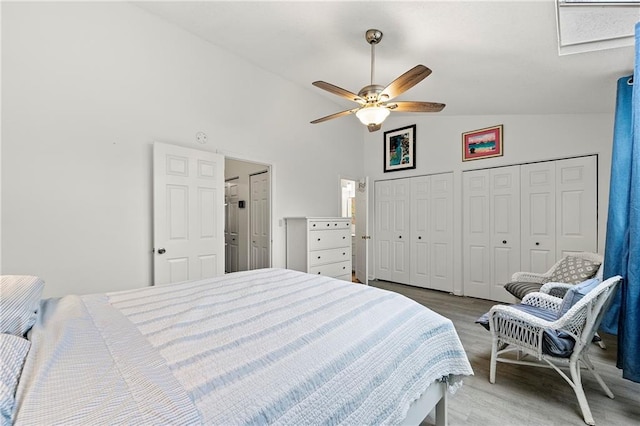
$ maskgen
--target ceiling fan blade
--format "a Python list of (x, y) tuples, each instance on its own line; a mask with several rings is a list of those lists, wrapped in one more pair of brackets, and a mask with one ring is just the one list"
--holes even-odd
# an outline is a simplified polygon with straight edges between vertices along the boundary
[(387, 101), (396, 97), (414, 86), (431, 74), (432, 71), (424, 65), (418, 65), (406, 72), (388, 85), (378, 96), (378, 101)]
[(347, 90), (323, 81), (316, 81), (311, 84), (317, 87), (344, 98), (358, 103), (362, 105), (366, 104), (366, 100), (358, 95)]
[(382, 124), (370, 124), (366, 127), (368, 127), (369, 132), (374, 132), (380, 130), (382, 126)]
[(356, 109), (347, 110), (332, 114), (312, 121), (311, 120), (311, 124), (315, 124), (330, 120), (336, 118), (352, 114), (359, 110), (361, 108), (354, 108)]
[(429, 102), (407, 101), (398, 101), (388, 104), (383, 105), (393, 111), (402, 112), (438, 112), (442, 110), (446, 105), (441, 103)]

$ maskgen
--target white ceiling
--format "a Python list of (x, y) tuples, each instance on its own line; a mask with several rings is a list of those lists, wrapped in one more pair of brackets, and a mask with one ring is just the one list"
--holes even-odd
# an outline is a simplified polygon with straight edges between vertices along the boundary
[(376, 83), (384, 86), (417, 64), (424, 64), (433, 71), (432, 75), (396, 99), (446, 103), (447, 107), (439, 114), (463, 115), (589, 113), (607, 113), (615, 110), (616, 79), (633, 72), (634, 50), (632, 46), (564, 56), (558, 56), (555, 0), (467, 1), (322, 1), (312, 2), (290, 1), (224, 2), (216, 1), (194, 2), (135, 2), (139, 6), (279, 76), (335, 101), (337, 109), (325, 112), (330, 114), (358, 105), (311, 86), (312, 81), (323, 80), (356, 93), (370, 82), (370, 47), (364, 39), (364, 32), (370, 28), (380, 29), (385, 35), (376, 49)]

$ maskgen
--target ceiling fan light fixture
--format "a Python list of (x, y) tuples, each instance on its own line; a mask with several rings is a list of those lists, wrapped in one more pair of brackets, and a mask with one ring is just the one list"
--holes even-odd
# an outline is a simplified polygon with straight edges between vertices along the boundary
[(376, 106), (372, 106), (359, 109), (356, 113), (357, 118), (365, 125), (378, 125), (382, 123), (387, 117), (390, 113), (389, 109), (384, 107)]

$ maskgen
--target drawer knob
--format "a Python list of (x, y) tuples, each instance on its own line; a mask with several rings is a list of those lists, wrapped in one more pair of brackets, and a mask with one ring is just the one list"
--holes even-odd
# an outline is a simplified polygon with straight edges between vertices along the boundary
[(328, 222), (326, 226), (329, 227), (330, 225)]
[(538, 246), (541, 244), (538, 242), (536, 242), (535, 245)]
[(403, 236), (399, 236), (399, 239), (403, 238), (401, 237)]
[(344, 253), (343, 251), (343, 256), (346, 255), (345, 251)]
[(420, 236), (418, 236), (418, 239), (420, 240), (423, 238)]
[(343, 236), (342, 239), (345, 239), (347, 237)]
[(320, 273), (322, 272), (317, 272), (318, 275), (322, 274)]
[(316, 227), (316, 226), (315, 222), (312, 226), (312, 227)]
[(321, 256), (316, 257), (319, 259), (321, 259)]
[(505, 240), (502, 241), (503, 244), (507, 244), (507, 241)]
[(317, 241), (321, 241), (320, 237), (319, 239), (318, 237)]

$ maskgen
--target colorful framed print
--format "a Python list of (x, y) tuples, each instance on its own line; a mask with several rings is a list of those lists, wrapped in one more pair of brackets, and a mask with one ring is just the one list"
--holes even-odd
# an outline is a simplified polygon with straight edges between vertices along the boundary
[(416, 125), (411, 125), (406, 127), (384, 132), (384, 172), (388, 172), (416, 168), (415, 156), (416, 136)]
[(463, 133), (462, 136), (462, 161), (467, 161), (485, 158), (503, 156), (503, 125), (499, 125)]

